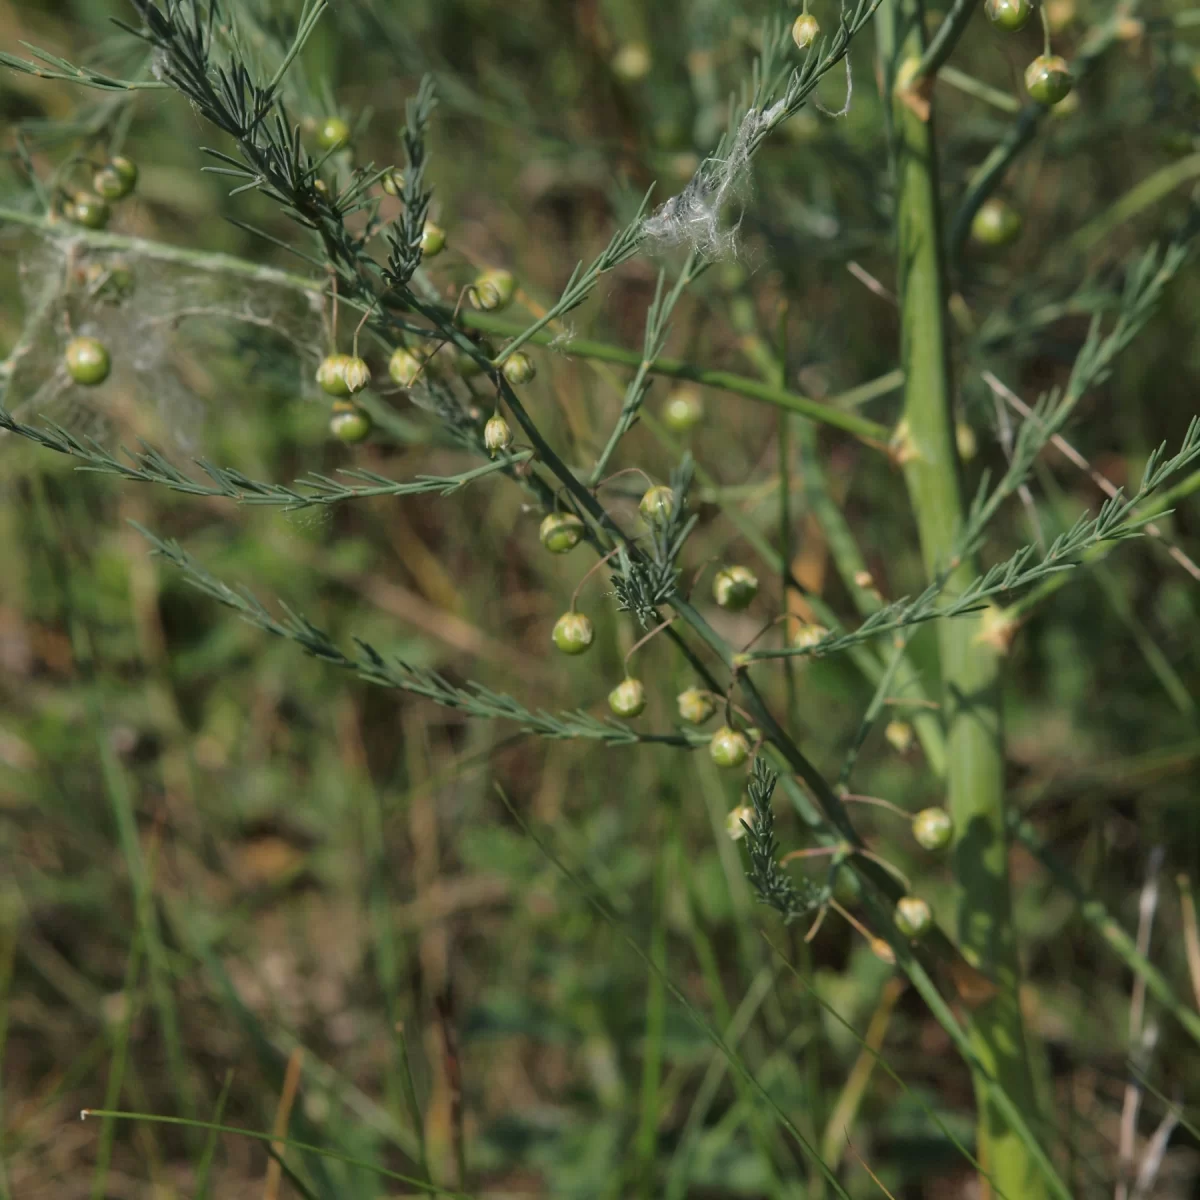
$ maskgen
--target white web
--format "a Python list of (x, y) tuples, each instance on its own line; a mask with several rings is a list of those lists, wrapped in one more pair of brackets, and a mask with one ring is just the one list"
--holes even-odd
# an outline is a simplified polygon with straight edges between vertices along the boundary
[[(231, 405), (256, 403), (255, 372), (285, 370), (298, 398), (316, 397), (313, 375), (323, 341), (320, 299), (271, 282), (246, 279), (148, 257), (88, 248), (85, 243), (33, 238), (22, 252), (20, 270), (26, 324), (9, 360), (3, 403), (18, 419), (35, 424), (40, 417), (110, 448), (141, 441), (190, 455), (203, 454), (222, 416)], [(109, 377), (99, 386), (85, 387), (72, 382), (62, 361), (67, 342), (75, 335), (95, 336), (106, 345), (113, 365)], [(245, 393), (229, 392), (228, 379), (241, 373), (249, 381)]]

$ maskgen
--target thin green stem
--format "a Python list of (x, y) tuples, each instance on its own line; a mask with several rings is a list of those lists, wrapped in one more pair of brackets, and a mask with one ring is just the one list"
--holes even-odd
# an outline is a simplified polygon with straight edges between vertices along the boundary
[(335, 1152), (314, 1144), (288, 1137), (205, 1120), (95, 1108), (87, 1108), (80, 1114), (84, 1118), (95, 1117), (110, 1120), (136, 1121), (148, 1124), (171, 1125), (228, 1134), (266, 1143), (272, 1143), (314, 1154), (327, 1159), (363, 1169), (381, 1177), (409, 1185), (438, 1196), (451, 1197), (455, 1200), (473, 1200), (468, 1193), (442, 1188), (425, 1181), (377, 1165), (367, 1160)]
[(976, 79), (965, 72), (946, 64), (942, 66), (938, 73), (938, 79), (961, 92), (972, 96), (996, 108), (1011, 114), (1020, 113), (1022, 106), (1020, 100), (1009, 93), (1001, 91)]
[[(884, 452), (890, 432), (886, 426), (843, 410), (897, 389), (903, 382), (901, 373), (894, 371), (826, 402), (820, 402), (769, 383), (730, 372), (706, 369), (677, 359), (657, 358), (648, 369), (650, 374), (694, 382), (763, 402), (810, 418), (856, 436)], [(641, 351), (583, 338), (562, 339), (559, 335), (544, 330), (529, 340), (535, 344), (547, 345), (569, 356), (639, 368), (644, 360)], [(469, 328), (497, 336), (507, 336), (518, 332), (524, 327), (505, 318), (471, 311), (460, 313), (460, 321)]]
[(1200, 153), (1189, 155), (1159, 169), (1132, 187), (1103, 213), (1082, 227), (1068, 240), (1067, 249), (1077, 253), (1084, 253), (1105, 240), (1117, 227), (1165, 197), (1181, 185), (1200, 176)]
[[(1000, 683), (996, 653), (976, 640), (977, 620), (939, 622), (943, 718), (947, 734), (947, 792), (957, 831), (954, 864), (959, 900), (959, 941), (967, 960), (993, 977), (996, 993), (971, 1014), (970, 1045), (978, 1106), (979, 1155), (999, 1191), (1030, 1200), (1046, 1195), (1046, 1181), (1033, 1144), (1012, 1121), (1008, 1105), (998, 1105), (987, 1079), (996, 1079), (1006, 1098), (1027, 1114), (1036, 1111), (1018, 997), (1019, 971), (1012, 920), (1004, 813), (1004, 759), (1000, 712)], [(906, 449), (905, 476), (917, 524), (927, 573), (935, 578), (955, 553), (965, 518), (955, 446), (937, 152), (933, 121), (924, 121), (897, 95), (891, 106), (895, 184), (902, 365), (906, 379), (904, 399)], [(921, 0), (891, 0), (881, 15), (880, 43), (889, 93), (903, 61), (922, 55), (924, 11)], [(964, 560), (945, 582), (950, 592), (961, 591), (979, 574), (974, 563)]]
[(1100, 935), (1103, 940), (1137, 977), (1144, 981), (1149, 992), (1180, 1024), (1200, 1047), (1200, 1015), (1180, 1000), (1166, 978), (1137, 948), (1135, 940), (1105, 908), (1102, 902), (1088, 893), (1064, 863), (1047, 847), (1031, 824), (1014, 810), (1007, 815), (1008, 826), (1015, 838), (1031, 852), (1054, 879), (1057, 885), (1069, 894), (1076, 903), (1082, 916)]
[(912, 82), (935, 76), (949, 58), (975, 12), (977, 0), (955, 0), (950, 12), (945, 17), (922, 55)]

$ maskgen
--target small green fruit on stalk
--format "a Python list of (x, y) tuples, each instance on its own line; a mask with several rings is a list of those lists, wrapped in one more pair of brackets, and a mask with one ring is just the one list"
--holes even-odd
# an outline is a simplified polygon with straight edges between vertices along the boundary
[(609, 693), (608, 702), (611, 710), (617, 717), (630, 718), (639, 716), (646, 708), (646, 697), (644, 685), (638, 679), (626, 678)]
[(68, 344), (65, 351), (65, 361), (68, 374), (77, 383), (87, 386), (94, 386), (100, 384), (108, 377), (111, 367), (111, 360), (106, 348), (97, 338), (83, 336), (73, 338)]
[(582, 538), (585, 526), (579, 517), (571, 513), (551, 513), (544, 518), (539, 529), (539, 537), (542, 544), (552, 554), (565, 554), (578, 545)]
[(589, 618), (581, 613), (570, 611), (557, 618), (551, 637), (555, 645), (562, 653), (574, 656), (582, 654), (590, 648), (594, 640), (594, 627)]
[(1024, 80), (1027, 91), (1033, 100), (1047, 107), (1051, 107), (1061, 102), (1071, 92), (1074, 81), (1067, 62), (1061, 57), (1056, 55), (1041, 55), (1034, 59), (1025, 70)]
[(749, 754), (749, 743), (745, 735), (727, 726), (722, 726), (714, 734), (710, 743), (710, 755), (715, 764), (722, 767), (736, 767), (745, 762)]

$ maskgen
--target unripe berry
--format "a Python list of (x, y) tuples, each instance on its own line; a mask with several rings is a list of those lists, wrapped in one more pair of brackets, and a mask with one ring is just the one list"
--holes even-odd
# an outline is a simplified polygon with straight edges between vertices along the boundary
[(744, 734), (727, 726), (722, 726), (714, 733), (710, 743), (710, 755), (715, 764), (722, 767), (737, 767), (746, 761), (750, 748), (748, 740)]
[(741, 611), (748, 607), (755, 597), (759, 586), (756, 576), (746, 567), (738, 565), (721, 569), (715, 576), (713, 583), (713, 596), (719, 606), (733, 612)]
[(539, 531), (539, 537), (542, 544), (549, 552), (556, 554), (565, 554), (579, 544), (584, 532), (584, 522), (573, 513), (550, 513), (543, 519)]
[(553, 629), (552, 638), (555, 645), (563, 654), (578, 655), (588, 650), (594, 641), (594, 626), (586, 615), (573, 611), (569, 611), (558, 618)]
[(939, 806), (932, 806), (919, 811), (913, 818), (911, 827), (915, 841), (923, 848), (929, 851), (941, 851), (949, 845), (954, 835), (954, 822), (949, 813)]
[(797, 47), (801, 50), (806, 50), (820, 33), (820, 26), (816, 19), (808, 13), (802, 13), (795, 21), (792, 27), (792, 37)]
[(123, 194), (127, 194), (135, 188), (139, 177), (139, 170), (136, 164), (128, 158), (123, 156), (113, 156), (106, 165), (120, 177), (125, 189)]
[(1033, 12), (1031, 0), (985, 0), (984, 11), (987, 18), (994, 26), (1007, 32), (1016, 32), (1025, 26)]
[(77, 194), (65, 211), (69, 219), (77, 224), (93, 230), (103, 229), (107, 224), (111, 215), (110, 205), (98, 195), (82, 192)]
[(959, 456), (964, 462), (969, 462), (977, 456), (978, 446), (976, 435), (972, 427), (964, 422), (959, 422), (956, 426), (955, 434), (956, 444)]
[(94, 194), (107, 201), (119, 200), (126, 194), (123, 183), (119, 175), (107, 166), (96, 171), (92, 181)]
[(350, 356), (342, 354), (332, 354), (324, 358), (319, 365), (316, 374), (316, 382), (327, 394), (337, 397), (345, 397), (350, 395), (350, 389), (344, 374), (346, 365), (350, 360)]
[(733, 841), (741, 840), (746, 834), (746, 826), (753, 827), (756, 817), (755, 809), (749, 805), (743, 804), (731, 810), (726, 816), (726, 832)]
[(362, 358), (347, 356), (342, 366), (342, 378), (350, 394), (354, 394), (364, 389), (370, 381), (371, 373), (367, 363)]
[(351, 131), (347, 122), (339, 116), (329, 116), (324, 119), (317, 132), (317, 141), (324, 150), (333, 150), (344, 146), (349, 140)]
[(502, 369), (505, 377), (511, 385), (520, 385), (530, 382), (536, 376), (536, 368), (534, 362), (527, 355), (518, 351), (511, 355), (505, 362)]
[(496, 311), (506, 306), (511, 300), (515, 292), (515, 278), (510, 272), (500, 269), (495, 269), (483, 273), (476, 278), (469, 293), (473, 306), (483, 311)]
[(889, 722), (885, 728), (885, 737), (894, 750), (901, 754), (907, 753), (913, 742), (914, 732), (912, 727), (908, 722), (894, 720)]
[(124, 158), (114, 158), (96, 172), (93, 177), (93, 189), (98, 196), (109, 201), (120, 200), (132, 191), (136, 183), (138, 175), (137, 167), (129, 160)]
[(392, 354), (389, 360), (388, 369), (389, 376), (395, 384), (403, 388), (411, 387), (421, 373), (423, 366), (422, 360), (404, 347), (399, 347)]
[(639, 513), (650, 524), (667, 523), (675, 512), (675, 498), (673, 490), (668, 485), (654, 485), (643, 494), (639, 504)]
[(513, 438), (512, 430), (504, 417), (497, 413), (487, 421), (484, 431), (484, 445), (492, 457), (505, 450), (512, 444)]
[(673, 431), (679, 433), (688, 432), (703, 420), (704, 414), (703, 400), (696, 388), (684, 387), (672, 391), (667, 397), (662, 410), (663, 422)]
[(811, 622), (800, 626), (793, 637), (792, 642), (792, 647), (798, 649), (809, 649), (815, 646), (828, 636), (829, 630), (819, 623)]
[(97, 338), (81, 336), (72, 339), (67, 345), (64, 357), (68, 373), (75, 382), (87, 386), (94, 386), (100, 384), (108, 377), (111, 367), (110, 357), (106, 348)]
[(971, 235), (974, 241), (987, 247), (1002, 247), (1008, 245), (1018, 237), (1022, 229), (1022, 220), (1018, 212), (1001, 198), (993, 197), (985, 201), (976, 213), (971, 224)]
[(903, 896), (896, 903), (894, 913), (894, 921), (897, 928), (904, 936), (911, 938), (920, 938), (929, 931), (933, 923), (932, 913), (928, 904), (918, 897)]
[(391, 196), (398, 196), (402, 194), (404, 189), (404, 174), (401, 169), (393, 168), (385, 173), (380, 180), (381, 186), (385, 193)]
[(638, 679), (626, 678), (609, 693), (608, 699), (609, 707), (617, 717), (632, 718), (639, 716), (646, 708), (646, 697), (644, 685)]
[(356, 444), (366, 439), (372, 428), (372, 422), (368, 413), (350, 401), (346, 400), (336, 400), (333, 405), (329, 425), (330, 431), (334, 437), (348, 444)]
[(689, 688), (678, 695), (677, 700), (678, 710), (681, 718), (688, 723), (696, 725), (702, 724), (712, 716), (715, 710), (715, 701), (708, 693), (695, 688)]
[(1067, 62), (1061, 57), (1056, 55), (1041, 55), (1034, 59), (1026, 69), (1024, 78), (1026, 88), (1033, 101), (1048, 107), (1056, 105), (1070, 93), (1074, 81)]
[(649, 48), (643, 42), (630, 42), (621, 46), (613, 57), (611, 65), (615, 74), (626, 82), (636, 82), (644, 78), (653, 66)]
[(429, 258), (435, 257), (445, 248), (446, 238), (444, 230), (433, 222), (427, 221), (423, 228), (420, 245), (423, 256)]

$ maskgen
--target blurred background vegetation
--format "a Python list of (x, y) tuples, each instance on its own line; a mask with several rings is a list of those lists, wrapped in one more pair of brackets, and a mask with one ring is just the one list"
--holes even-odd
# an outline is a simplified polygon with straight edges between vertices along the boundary
[[(586, 584), (599, 644), (583, 661), (552, 657), (548, 634), (585, 565), (543, 553), (520, 491), (496, 476), (448, 498), (382, 499), (301, 515), (186, 497), (75, 471), (70, 460), (5, 437), (0, 452), (0, 1186), (11, 1198), (261, 1196), (272, 1187), (262, 1144), (164, 1125), (78, 1121), (87, 1104), (272, 1129), (298, 1063), (290, 1135), (407, 1174), (418, 1170), (407, 1053), (435, 1179), (454, 1185), (458, 1062), (469, 1192), (497, 1196), (820, 1196), (794, 1152), (644, 963), (509, 817), (496, 786), (606, 898), (630, 934), (729, 1041), (857, 1196), (975, 1196), (975, 1173), (948, 1138), (973, 1139), (971, 1081), (938, 1024), (854, 929), (832, 917), (812, 944), (753, 902), (725, 816), (741, 799), (741, 778), (679, 749), (539, 741), (358, 682), (239, 622), (151, 560), (131, 521), (180, 540), (213, 573), (298, 609), (345, 643), (355, 634), (410, 661), (515, 693), (532, 707), (601, 709), (636, 633)], [(431, 273), (450, 296), (486, 264), (513, 268), (532, 304), (548, 303), (657, 180), (659, 198), (677, 190), (721, 134), (771, 4), (739, 0), (341, 0), (318, 28), (293, 83), (296, 120), (350, 119), (355, 161), (399, 162), (404, 102), (428, 70), (439, 85), (430, 171), (449, 246)], [(1200, 593), (1192, 577), (1148, 538), (1122, 547), (1037, 608), (1015, 638), (1005, 667), (1011, 797), (1093, 894), (1131, 931), (1153, 850), (1165, 852), (1149, 957), (1190, 997), (1179, 875), (1200, 864)], [(1005, 459), (986, 367), (1028, 400), (1064, 377), (1086, 330), (1089, 304), (1132, 254), (1181, 224), (1200, 165), (1200, 30), (1164, 26), (1184, 0), (1165, 0), (1107, 54), (1066, 112), (1051, 115), (1003, 188), (1025, 228), (1001, 253), (968, 252), (955, 272), (962, 422), (977, 443), (968, 482)], [(821, 399), (890, 372), (898, 360), (886, 147), (869, 35), (854, 46), (855, 90), (846, 119), (804, 111), (761, 152), (743, 214), (741, 259), (709, 269), (677, 311), (669, 355), (758, 377), (786, 304), (787, 387)], [(130, 298), (88, 314), (112, 348), (123, 412), (90, 412), (43, 395), (47, 416), (111, 442), (144, 434), (182, 463), (190, 453), (277, 482), (354, 463), (398, 479), (463, 469), (463, 455), (431, 443), (426, 413), (400, 405), (410, 436), (351, 450), (331, 440), (311, 369), (322, 347), (321, 316), (291, 293), (136, 259)], [(1130, 1050), (1131, 978), (1032, 855), (1014, 848), (1011, 867), (1047, 1141), (1077, 1196), (1112, 1195)], [(44, 172), (90, 130), (137, 161), (142, 178), (111, 230), (309, 270), (226, 218), (290, 235), (277, 210), (198, 170), (217, 135), (168, 92), (109, 96), (5, 73), (0, 80), (5, 152), (23, 129)], [(1135, 483), (1154, 445), (1178, 446), (1200, 387), (1200, 274), (1188, 267), (1109, 381), (1086, 398), (1067, 436), (1109, 479)], [(710, 388), (703, 423), (686, 438), (702, 469), (692, 564), (713, 556), (752, 564), (765, 585), (758, 609), (713, 621), (742, 643), (782, 604), (778, 575), (758, 549), (779, 544), (778, 411)], [(823, 477), (885, 597), (919, 591), (924, 578), (899, 471), (851, 438), (823, 431), (814, 442)], [(1137, 1154), (1172, 1103), (1183, 1110), (1152, 1194), (1200, 1196), (1196, 1047), (1166, 1018), (1144, 1067)], [(590, 462), (617, 414), (626, 371), (540, 350), (528, 401), (552, 441)], [(141, 52), (107, 18), (132, 16), (121, 0), (0, 0), (0, 49), (24, 42), (136, 72)], [(797, 734), (810, 757), (835, 775), (873, 690), (844, 654), (798, 670)], [(1015, 505), (995, 528), (989, 562), (1099, 505), (1095, 483), (1056, 452), (1040, 461), (1032, 510)], [(1013, 116), (939, 82), (947, 209)], [(622, 268), (572, 320), (576, 334), (636, 348), (659, 264), (643, 257)], [(912, 811), (941, 798), (921, 751), (875, 731), (863, 750), (855, 787)], [(791, 506), (796, 576), (847, 620), (854, 609), (808, 501), (794, 420)], [(43, 273), (62, 269), (35, 235), (6, 228), (1, 245), (0, 351), (16, 343)], [(896, 817), (862, 809), (873, 848), (907, 873), (951, 929), (947, 866), (917, 849)], [(1010, 97), (1041, 34), (1001, 35), (977, 18), (954, 63)], [(415, 1194), (363, 1168), (292, 1153), (303, 1187), (324, 1200)], [(661, 379), (620, 457), (665, 478), (683, 443), (655, 420), (670, 387)], [(694, 681), (658, 642), (638, 657), (650, 696), (645, 728), (671, 727), (676, 693)], [(1069, 57), (1110, 9), (1107, 0), (1052, 0), (1057, 47)], [(1163, 525), (1186, 554), (1200, 551), (1200, 502), (1187, 498)], [(0, 204), (17, 207), (26, 182), (11, 155), (0, 177)], [(784, 846), (804, 844), (802, 825), (779, 799)], [(36, 371), (5, 397), (15, 411), (37, 399)], [(863, 410), (890, 427), (898, 401), (884, 393)], [(246, 2), (266, 25), (289, 4)], [(912, 649), (928, 671), (934, 642), (924, 631)], [(1113, 209), (1145, 178), (1165, 186)], [(845, 98), (837, 76), (820, 93), (831, 109)]]

